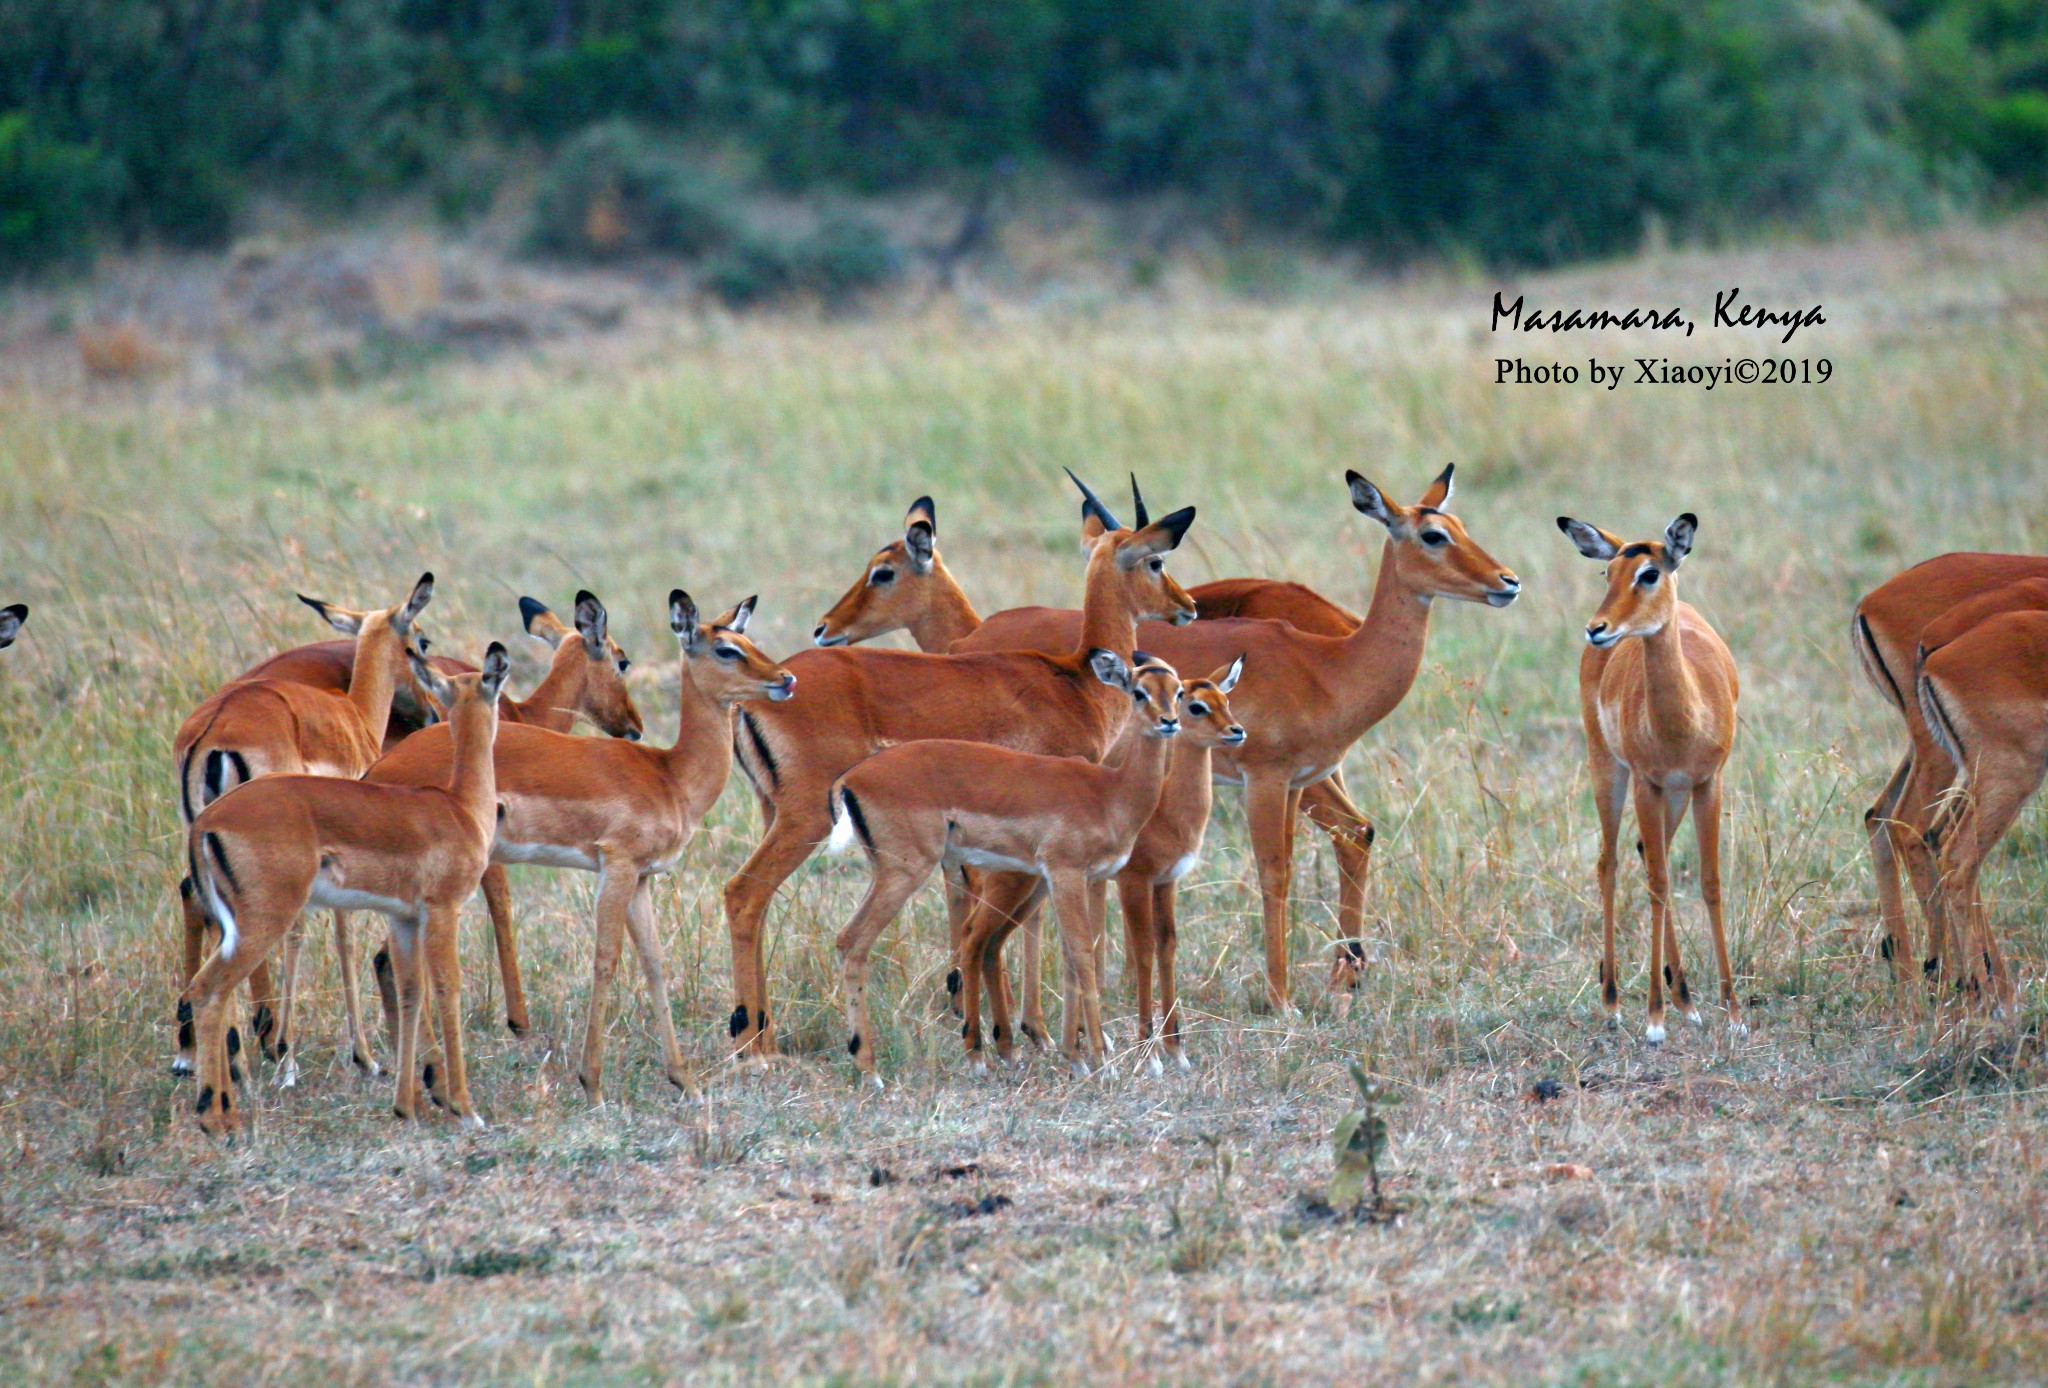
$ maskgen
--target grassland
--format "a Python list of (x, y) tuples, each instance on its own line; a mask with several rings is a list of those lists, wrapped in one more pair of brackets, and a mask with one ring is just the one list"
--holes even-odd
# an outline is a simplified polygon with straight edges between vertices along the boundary
[[(1709, 302), (1716, 287), (1829, 309), (1797, 347), (1835, 363), (1829, 385), (1770, 390), (1508, 388), (1492, 385), (1491, 282), (1422, 281), (1258, 302), (1199, 293), (962, 310), (949, 301), (847, 321), (642, 315), (631, 330), (530, 356), (407, 370), (345, 388), (157, 376), (109, 383), (22, 351), (0, 371), (0, 599), (33, 605), (28, 633), (0, 659), (0, 888), (12, 930), (0, 967), (0, 1363), (51, 1381), (1116, 1381), (1981, 1382), (2038, 1379), (2048, 1361), (2047, 1075), (2035, 1039), (2048, 954), (2040, 830), (2024, 821), (1989, 882), (2024, 992), (2018, 1026), (1960, 1043), (1892, 1000), (1879, 967), (1859, 818), (1896, 755), (1897, 731), (1851, 667), (1844, 622), (1855, 596), (1909, 561), (1951, 548), (2048, 548), (2048, 253), (2037, 225), (1899, 241), (1637, 262), (1533, 283), (1549, 303)], [(515, 596), (604, 595), (655, 735), (675, 717), (664, 595), (678, 583), (714, 607), (760, 591), (762, 645), (789, 652), (921, 491), (938, 498), (941, 547), (982, 608), (1073, 600), (1079, 569), (1062, 464), (1106, 486), (1135, 468), (1155, 503), (1202, 509), (1175, 575), (1279, 574), (1362, 605), (1378, 541), (1337, 480), (1353, 466), (1410, 500), (1445, 460), (1459, 462), (1459, 514), (1528, 586), (1511, 610), (1442, 609), (1417, 689), (1349, 760), (1353, 789), (1379, 825), (1368, 987), (1351, 1018), (1262, 1016), (1242, 815), (1228, 795), (1185, 903), (1185, 997), (1197, 1015), (1193, 1075), (1070, 1081), (1049, 1058), (974, 1080), (937, 998), (943, 918), (927, 898), (877, 957), (887, 1094), (853, 1091), (832, 993), (832, 937), (859, 893), (855, 867), (821, 860), (795, 879), (772, 916), (771, 969), (788, 1055), (765, 1068), (721, 1064), (729, 986), (718, 890), (757, 832), (754, 806), (733, 787), (656, 903), (685, 1045), (708, 1079), (697, 1103), (663, 1085), (637, 985), (613, 1025), (610, 1107), (585, 1107), (566, 1059), (588, 982), (588, 878), (514, 870), (537, 1035), (517, 1042), (502, 1030), (479, 911), (464, 923), (473, 1077), (489, 1131), (394, 1124), (385, 1088), (346, 1066), (330, 950), (315, 936), (305, 1080), (279, 1095), (257, 1066), (254, 1133), (224, 1152), (191, 1131), (188, 1092), (169, 1078), (176, 842), (167, 742), (186, 708), (259, 654), (318, 635), (290, 593), (389, 601), (424, 567), (444, 577), (427, 625), (448, 651), (516, 635)], [(1576, 722), (1576, 640), (1598, 582), (1552, 526), (1560, 510), (1645, 535), (1683, 508), (1703, 518), (1682, 591), (1720, 626), (1743, 665), (1743, 727), (1730, 772), (1731, 924), (1754, 1031), (1680, 1029), (1660, 1053), (1596, 1025), (1593, 821)], [(1336, 1225), (1310, 1214), (1358, 1054), (1394, 1094), (1390, 1225)], [(1305, 839), (1296, 989), (1312, 999), (1334, 894), (1328, 854)], [(1625, 992), (1641, 1019), (1643, 892), (1630, 874)], [(1704, 916), (1681, 875), (1687, 958), (1702, 960)], [(1759, 340), (1728, 335), (1686, 349), (1709, 359)]]

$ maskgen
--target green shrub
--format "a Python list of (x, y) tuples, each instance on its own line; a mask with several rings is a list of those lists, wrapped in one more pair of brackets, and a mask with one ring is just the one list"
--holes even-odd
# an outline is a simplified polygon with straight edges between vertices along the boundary
[(610, 121), (591, 127), (562, 146), (548, 166), (535, 198), (526, 242), (533, 251), (598, 261), (652, 250), (694, 257), (732, 244), (740, 230), (736, 191), (725, 181), (685, 161), (629, 121)]
[(83, 255), (111, 214), (124, 184), (119, 167), (93, 147), (49, 139), (38, 130), (25, 111), (0, 113), (0, 270), (36, 265)]
[(756, 233), (743, 238), (707, 266), (700, 283), (730, 307), (746, 308), (795, 294), (811, 294), (831, 308), (842, 308), (863, 293), (892, 282), (902, 271), (902, 256), (880, 225), (854, 214), (837, 213), (824, 218), (812, 232), (790, 243)]

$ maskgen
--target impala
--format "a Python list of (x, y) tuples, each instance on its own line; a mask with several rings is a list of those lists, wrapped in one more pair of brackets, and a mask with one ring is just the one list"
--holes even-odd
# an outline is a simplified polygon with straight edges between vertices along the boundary
[[(742, 701), (790, 699), (797, 677), (765, 656), (744, 635), (755, 607), (752, 596), (714, 621), (703, 622), (691, 597), (679, 588), (669, 595), (670, 624), (682, 650), (678, 740), (669, 748), (574, 736), (518, 724), (500, 729), (495, 762), (500, 818), (490, 852), (491, 861), (576, 869), (598, 873), (594, 974), (578, 1078), (589, 1097), (601, 1101), (603, 1048), (609, 993), (625, 939), (630, 933), (649, 991), (669, 1081), (684, 1089), (691, 1085), (674, 1029), (651, 901), (651, 878), (672, 871), (727, 780), (731, 762), (731, 708)], [(370, 771), (371, 782), (424, 786), (445, 778), (457, 745), (437, 727), (410, 737)]]
[[(1952, 766), (1926, 724), (1915, 690), (1920, 650), (1930, 624), (1954, 612), (1963, 622), (1978, 621), (2011, 607), (1994, 593), (2031, 580), (2048, 578), (2048, 558), (2022, 555), (1960, 552), (1943, 555), (1907, 569), (1868, 594), (1857, 604), (1851, 626), (1852, 644), (1867, 680), (1903, 720), (1910, 745), (1867, 814), (1865, 823), (1885, 932), (1881, 950), (1892, 962), (1897, 982), (1903, 986), (1915, 973), (1898, 868), (1902, 859), (1930, 925), (1926, 970), (1939, 973), (1948, 952), (1934, 930), (1932, 896), (1936, 886), (1935, 849), (1928, 839), (1953, 778)], [(1954, 625), (1947, 635), (1959, 634), (1964, 626)]]
[[(309, 773), (348, 779), (360, 777), (380, 754), (395, 688), (414, 645), (413, 626), (433, 594), (433, 574), (424, 574), (404, 601), (392, 608), (359, 612), (301, 597), (333, 626), (355, 638), (350, 683), (345, 693), (282, 678), (249, 678), (230, 683), (204, 701), (181, 725), (174, 740), (181, 822), (188, 828), (204, 807), (237, 785), (268, 775)], [(210, 926), (189, 875), (180, 885), (184, 927), (183, 983), (188, 985), (199, 968)], [(257, 958), (252, 983), (257, 1039), (270, 1047), (278, 1007), (265, 957)], [(191, 1071), (193, 1042), (191, 1021), (181, 1016), (174, 1074)], [(351, 989), (346, 999), (351, 1039), (359, 1064), (367, 1063), (356, 1000)], [(346, 978), (353, 975), (352, 945), (345, 921), (337, 921), (336, 943)], [(280, 1084), (292, 1084), (297, 1069), (286, 1038), (279, 1037)]]
[[(2012, 978), (1993, 936), (1977, 886), (1982, 864), (2038, 788), (2048, 762), (2048, 604), (2036, 590), (2031, 607), (2009, 609), (1963, 627), (1950, 638), (1942, 630), (1946, 617), (1931, 625), (1916, 691), (1925, 721), (1956, 785), (1951, 818), (1939, 836), (1940, 874), (1930, 904), (1930, 933), (1946, 943), (1942, 958), (1952, 961), (1957, 983), (1968, 993), (2008, 1007), (2014, 999)], [(1960, 933), (1951, 917), (1960, 909), (1963, 922)], [(1989, 596), (2024, 597), (2001, 589)]]
[[(1112, 768), (1072, 757), (1047, 756), (976, 742), (932, 738), (884, 748), (849, 770), (831, 787), (832, 845), (841, 852), (859, 841), (873, 874), (867, 893), (838, 939), (843, 995), (852, 1033), (848, 1048), (863, 1075), (878, 1086), (874, 1039), (866, 1008), (868, 958), (875, 940), (899, 915), (905, 902), (943, 861), (1027, 875), (1053, 899), (1070, 985), (1064, 1007), (1065, 1053), (1079, 1074), (1101, 1066), (1106, 1054), (1097, 970), (1100, 917), (1092, 908), (1087, 884), (1114, 876), (1126, 863), (1138, 834), (1158, 806), (1171, 740), (1180, 728), (1181, 685), (1173, 670), (1137, 652), (1135, 670), (1111, 650), (1087, 651), (1086, 666), (1102, 685), (1127, 697), (1139, 737), (1121, 765)], [(981, 915), (964, 945), (963, 999), (970, 1053), (979, 1051), (979, 970), (997, 955), (1010, 921)], [(998, 1038), (1006, 1036), (1007, 1009), (1000, 990), (990, 988)]]
[(1601, 986), (1610, 1026), (1619, 1026), (1615, 908), (1618, 833), (1631, 784), (1651, 900), (1648, 1042), (1659, 1045), (1665, 1039), (1665, 984), (1693, 1022), (1699, 1022), (1680, 959), (1669, 897), (1669, 847), (1688, 808), (1693, 810), (1702, 894), (1710, 921), (1723, 1002), (1731, 1027), (1744, 1030), (1726, 943), (1720, 877), (1721, 773), (1735, 738), (1738, 677), (1732, 654), (1699, 612), (1677, 598), (1676, 572), (1693, 547), (1698, 519), (1688, 512), (1672, 521), (1661, 539), (1625, 544), (1609, 532), (1566, 516), (1557, 525), (1585, 556), (1607, 563), (1605, 599), (1589, 624), (1579, 670), (1582, 716), (1601, 829), (1599, 872), (1604, 938)]
[(403, 1119), (419, 1115), (421, 1070), (416, 1061), (423, 985), (431, 989), (442, 1036), (443, 1063), (428, 1066), (425, 1079), (437, 1102), (461, 1119), (482, 1127), (470, 1097), (461, 1038), (461, 973), (455, 950), (458, 903), (475, 890), (489, 854), (496, 804), (491, 744), (498, 726), (497, 700), (510, 666), (502, 645), (491, 644), (480, 673), (445, 682), (421, 661), (414, 675), (449, 710), (455, 754), (445, 782), (415, 787), (379, 785), (327, 776), (276, 773), (247, 782), (207, 805), (190, 825), (187, 850), (196, 893), (220, 934), (219, 945), (187, 985), (180, 1006), (198, 1029), (199, 1122), (211, 1134), (229, 1134), (240, 1124), (232, 1073), (240, 1038), (227, 1024), (225, 1006), (237, 984), (262, 961), (309, 906), (376, 911), (389, 917), (398, 979), (395, 1112)]
[(784, 704), (742, 706), (735, 735), (739, 764), (762, 803), (768, 831), (747, 861), (725, 886), (724, 901), (732, 942), (737, 1003), (729, 1027), (738, 1051), (771, 1049), (774, 1038), (765, 1008), (762, 929), (775, 890), (825, 841), (831, 827), (826, 794), (835, 780), (864, 758), (892, 743), (938, 738), (988, 743), (1041, 754), (1102, 760), (1122, 730), (1130, 697), (1097, 681), (1088, 668), (1089, 651), (1132, 649), (1137, 620), (1150, 615), (1192, 621), (1194, 602), (1164, 572), (1164, 556), (1178, 545), (1196, 516), (1191, 506), (1135, 530), (1124, 529), (1094, 494), (1083, 487), (1083, 542), (1088, 558), (1080, 636), (1062, 656), (1034, 650), (939, 655), (859, 647), (806, 650), (786, 662), (804, 685), (805, 697)]
[[(1352, 505), (1388, 531), (1371, 604), (1364, 620), (1343, 635), (1324, 635), (1279, 621), (1236, 618), (1199, 621), (1179, 629), (1147, 624), (1137, 641), (1178, 669), (1213, 670), (1243, 654), (1254, 676), (1233, 694), (1233, 704), (1249, 733), (1246, 743), (1211, 754), (1216, 779), (1245, 787), (1248, 820), (1262, 894), (1265, 967), (1269, 1000), (1276, 1009), (1289, 1007), (1288, 936), (1294, 833), (1307, 789), (1331, 777), (1352, 745), (1401, 702), (1419, 670), (1434, 598), (1447, 598), (1505, 608), (1520, 594), (1520, 581), (1469, 537), (1460, 521), (1443, 509), (1451, 498), (1453, 469), (1447, 467), (1413, 507), (1394, 503), (1356, 471), (1345, 474)], [(1028, 607), (992, 617), (957, 650), (981, 650), (1023, 645), (1051, 648), (1073, 632), (1072, 613)]]
[[(813, 630), (813, 640), (820, 646), (846, 645), (905, 628), (922, 651), (944, 652), (973, 635), (983, 622), (936, 548), (935, 511), (931, 498), (921, 497), (908, 510), (903, 537), (882, 548)], [(1347, 636), (1361, 624), (1354, 615), (1297, 582), (1235, 577), (1189, 588), (1200, 621), (1223, 618), (1276, 618), (1307, 631), (1332, 636)], [(1302, 790), (1301, 811), (1329, 833), (1339, 877), (1338, 932), (1354, 941), (1362, 932), (1364, 896), (1374, 829), (1349, 797), (1340, 768)], [(1035, 1038), (1043, 1035), (1036, 916), (1025, 921), (1021, 1030)], [(1065, 649), (1075, 637), (1064, 626), (1048, 639), (1037, 630), (1037, 621), (1013, 626), (1017, 619), (1003, 613), (996, 630), (1010, 632), (1010, 649)], [(964, 929), (971, 887), (947, 873), (949, 928), (956, 947)], [(1139, 528), (1150, 522), (1135, 476), (1131, 489)], [(1078, 613), (1061, 618), (1078, 628)], [(1146, 641), (1157, 635), (1148, 627)]]

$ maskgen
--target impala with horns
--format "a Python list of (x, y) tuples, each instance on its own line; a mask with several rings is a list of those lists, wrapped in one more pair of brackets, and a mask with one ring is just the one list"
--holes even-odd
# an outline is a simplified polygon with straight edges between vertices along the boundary
[[(1243, 654), (1251, 674), (1231, 699), (1249, 735), (1242, 747), (1216, 749), (1211, 760), (1217, 780), (1242, 787), (1262, 898), (1264, 959), (1269, 1003), (1284, 1010), (1289, 1003), (1289, 929), (1295, 831), (1308, 789), (1332, 777), (1350, 748), (1405, 698), (1419, 670), (1434, 599), (1443, 598), (1505, 608), (1520, 596), (1521, 581), (1470, 537), (1460, 520), (1449, 512), (1454, 470), (1447, 466), (1412, 507), (1394, 502), (1362, 475), (1346, 471), (1352, 507), (1384, 527), (1386, 536), (1368, 615), (1345, 634), (1320, 634), (1280, 621), (1237, 618), (1198, 621), (1186, 627), (1144, 626), (1137, 641), (1178, 669), (1214, 670)], [(1073, 613), (1026, 607), (991, 617), (957, 650), (1051, 647), (1072, 638)]]
[(1101, 683), (1089, 670), (1089, 651), (1132, 649), (1137, 621), (1148, 616), (1192, 621), (1194, 602), (1165, 572), (1165, 556), (1178, 546), (1196, 517), (1190, 506), (1137, 529), (1125, 529), (1094, 493), (1075, 480), (1083, 495), (1082, 537), (1087, 560), (1082, 623), (1066, 655), (1027, 650), (945, 656), (861, 647), (806, 650), (788, 658), (787, 667), (801, 679), (805, 696), (785, 704), (742, 707), (734, 735), (740, 767), (761, 801), (767, 826), (763, 840), (725, 887), (724, 900), (732, 942), (737, 1000), (729, 1028), (739, 1050), (773, 1046), (762, 960), (762, 933), (769, 904), (780, 885), (815, 852), (831, 830), (826, 794), (833, 783), (861, 760), (890, 744), (936, 738), (991, 743), (1020, 751), (1101, 761), (1123, 731), (1130, 696)]
[[(679, 732), (671, 748), (581, 737), (516, 724), (500, 729), (495, 758), (499, 819), (490, 852), (492, 861), (574, 869), (599, 874), (593, 979), (578, 1078), (591, 1100), (602, 1099), (603, 1044), (611, 985), (626, 937), (632, 938), (648, 988), (668, 1080), (685, 1089), (691, 1084), (675, 1033), (651, 901), (651, 879), (675, 870), (704, 816), (724, 788), (731, 764), (731, 709), (780, 705), (798, 690), (798, 676), (765, 656), (745, 635), (755, 607), (753, 596), (714, 620), (704, 622), (689, 594), (677, 588), (669, 596), (670, 625), (680, 644)], [(369, 780), (381, 784), (428, 785), (444, 779), (458, 745), (436, 727), (409, 738), (371, 770)]]
[(300, 773), (267, 775), (233, 789), (202, 809), (188, 830), (188, 855), (196, 895), (219, 932), (219, 945), (186, 986), (179, 1008), (196, 1029), (199, 1122), (208, 1133), (229, 1134), (241, 1123), (234, 1085), (239, 1036), (225, 1016), (231, 992), (271, 951), (309, 906), (376, 911), (390, 918), (397, 984), (395, 1112), (403, 1119), (422, 1114), (418, 1052), (423, 992), (437, 1009), (443, 1055), (425, 1067), (425, 1082), (438, 1104), (457, 1117), (482, 1127), (469, 1093), (461, 1032), (461, 972), (457, 955), (457, 910), (475, 889), (488, 859), (497, 805), (491, 746), (498, 727), (497, 700), (510, 666), (503, 646), (492, 643), (479, 673), (445, 681), (415, 656), (415, 676), (449, 712), (450, 737), (455, 753), (445, 781), (408, 788)]
[(1651, 900), (1648, 1042), (1659, 1045), (1665, 1038), (1665, 985), (1692, 1022), (1700, 1023), (1680, 958), (1669, 894), (1669, 846), (1689, 807), (1693, 811), (1702, 892), (1710, 923), (1724, 1006), (1731, 1028), (1744, 1031), (1726, 939), (1720, 868), (1721, 774), (1735, 739), (1739, 682), (1734, 659), (1720, 637), (1695, 609), (1677, 597), (1676, 572), (1693, 548), (1698, 518), (1687, 512), (1674, 519), (1659, 539), (1632, 543), (1582, 521), (1559, 516), (1558, 527), (1586, 557), (1606, 563), (1607, 593), (1587, 628), (1580, 668), (1582, 717), (1601, 830), (1598, 870), (1603, 919), (1602, 995), (1611, 1026), (1619, 1026), (1615, 904), (1618, 835), (1631, 786)]
[[(380, 755), (395, 689), (417, 648), (414, 625), (434, 592), (433, 574), (421, 575), (408, 597), (392, 608), (357, 611), (301, 597), (336, 629), (354, 637), (351, 678), (345, 693), (282, 678), (252, 678), (235, 681), (210, 696), (180, 726), (173, 743), (182, 824), (188, 828), (204, 807), (238, 785), (272, 774), (313, 774), (349, 779), (359, 778)], [(180, 885), (184, 932), (183, 982), (188, 984), (200, 966), (210, 928), (189, 876)], [(266, 960), (258, 959), (252, 982), (256, 1038), (270, 1049), (279, 1005)], [(191, 1024), (181, 1019), (174, 1074), (191, 1071), (193, 1040)], [(280, 1063), (280, 1084), (292, 1084), (297, 1068), (284, 1039), (285, 1049), (272, 1051)], [(349, 934), (342, 922), (336, 936), (345, 976), (352, 972)], [(366, 1061), (352, 993), (349, 1022), (359, 1064)]]

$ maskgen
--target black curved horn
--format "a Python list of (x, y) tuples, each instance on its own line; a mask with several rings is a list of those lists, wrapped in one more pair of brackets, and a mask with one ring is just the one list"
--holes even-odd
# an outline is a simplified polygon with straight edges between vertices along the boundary
[(1083, 496), (1083, 517), (1093, 514), (1108, 530), (1120, 530), (1124, 528), (1090, 488), (1075, 475), (1070, 468), (1065, 468), (1066, 473)]
[(1130, 478), (1135, 514), (1135, 528), (1143, 530), (1149, 523), (1149, 516), (1135, 474), (1131, 473)]

